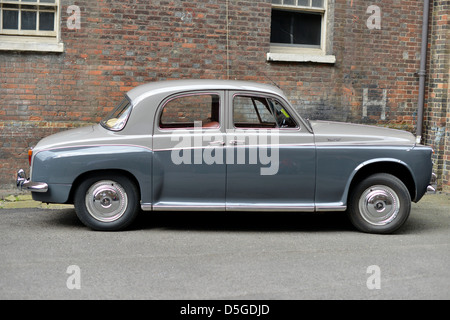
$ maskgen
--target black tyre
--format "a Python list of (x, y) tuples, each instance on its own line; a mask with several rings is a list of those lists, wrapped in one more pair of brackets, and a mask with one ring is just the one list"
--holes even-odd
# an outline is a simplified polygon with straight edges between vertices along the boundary
[(75, 210), (78, 217), (86, 226), (95, 230), (108, 231), (115, 231), (122, 230), (129, 226), (134, 220), (140, 211), (139, 204), (139, 191), (136, 185), (129, 179), (122, 175), (116, 175), (99, 174), (101, 175), (90, 176), (81, 183), (76, 190), (74, 200)]
[(349, 199), (348, 212), (350, 220), (355, 227), (362, 232), (386, 234), (394, 232), (403, 225), (409, 216), (411, 208), (411, 198), (408, 189), (401, 180), (389, 174), (380, 173), (370, 176), (358, 184), (354, 189)]

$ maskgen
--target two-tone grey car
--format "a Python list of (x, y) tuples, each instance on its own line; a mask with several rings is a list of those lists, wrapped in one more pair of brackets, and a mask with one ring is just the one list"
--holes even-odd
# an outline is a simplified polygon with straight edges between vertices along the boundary
[(347, 211), (354, 226), (361, 231), (376, 233), (390, 233), (402, 226), (410, 214), (411, 201), (419, 201), (427, 191), (433, 191), (432, 148), (415, 143), (415, 138), (411, 133), (379, 127), (335, 122), (304, 120), (291, 105), (281, 90), (273, 86), (251, 82), (216, 80), (180, 80), (150, 83), (134, 88), (126, 94), (123, 100), (100, 124), (66, 131), (42, 139), (30, 152), (30, 179), (26, 178), (24, 170), (18, 170), (17, 186), (31, 191), (34, 200), (50, 203), (74, 203), (77, 216), (84, 224), (95, 230), (120, 230), (129, 226), (140, 211), (174, 210), (306, 212)]

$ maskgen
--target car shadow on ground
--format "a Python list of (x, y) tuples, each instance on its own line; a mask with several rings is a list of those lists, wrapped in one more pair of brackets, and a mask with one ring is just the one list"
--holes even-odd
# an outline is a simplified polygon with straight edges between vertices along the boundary
[[(139, 230), (146, 230), (159, 229), (187, 231), (224, 231), (245, 232), (249, 231), (256, 232), (274, 232), (293, 231), (314, 232), (318, 231), (322, 232), (327, 231), (355, 231), (344, 212), (307, 213), (301, 212), (297, 213), (293, 212), (221, 212), (168, 211), (170, 212), (143, 212), (139, 215), (134, 223), (127, 229), (128, 231)], [(54, 226), (75, 227), (86, 228), (78, 219), (73, 209), (60, 210), (58, 215), (54, 215), (46, 222)]]
[[(316, 213), (294, 212), (197, 212), (168, 211), (170, 212), (142, 212), (127, 231), (148, 230), (169, 230), (190, 231), (235, 232), (288, 232), (292, 231), (307, 232), (359, 232), (351, 224), (345, 212), (330, 212)], [(440, 223), (418, 213), (413, 212), (403, 227), (393, 233), (399, 235), (412, 233), (416, 234), (448, 227)], [(58, 211), (58, 214), (49, 216), (46, 223), (56, 227), (63, 227), (87, 229), (77, 217), (73, 208)]]
[(272, 232), (295, 231), (315, 232), (316, 231), (351, 231), (353, 228), (344, 212), (313, 213), (275, 212), (186, 212), (174, 211), (172, 212), (162, 212), (142, 213), (132, 227), (136, 229), (160, 229), (204, 231), (251, 231)]

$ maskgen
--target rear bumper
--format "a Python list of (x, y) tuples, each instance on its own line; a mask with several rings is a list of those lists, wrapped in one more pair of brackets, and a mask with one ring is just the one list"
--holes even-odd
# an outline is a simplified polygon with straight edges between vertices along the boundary
[(25, 173), (23, 169), (20, 169), (17, 173), (16, 185), (18, 189), (23, 190), (28, 190), (34, 192), (39, 192), (44, 193), (48, 191), (48, 186), (46, 183), (38, 182), (33, 182), (29, 180), (31, 179), (27, 179)]
[(437, 185), (437, 175), (434, 173), (432, 173), (432, 176), (429, 184), (427, 188), (427, 194), (434, 194), (436, 193)]

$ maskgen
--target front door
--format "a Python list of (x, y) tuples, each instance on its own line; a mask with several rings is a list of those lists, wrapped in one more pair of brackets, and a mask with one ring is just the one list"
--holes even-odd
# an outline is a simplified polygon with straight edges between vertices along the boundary
[(313, 135), (299, 119), (294, 118), (294, 113), (286, 102), (268, 95), (258, 95), (253, 93), (229, 92), (228, 100), (232, 107), (228, 108), (226, 146), (227, 151), (226, 210), (252, 210), (259, 211), (264, 210), (287, 211), (314, 211), (315, 169), (315, 148)]

